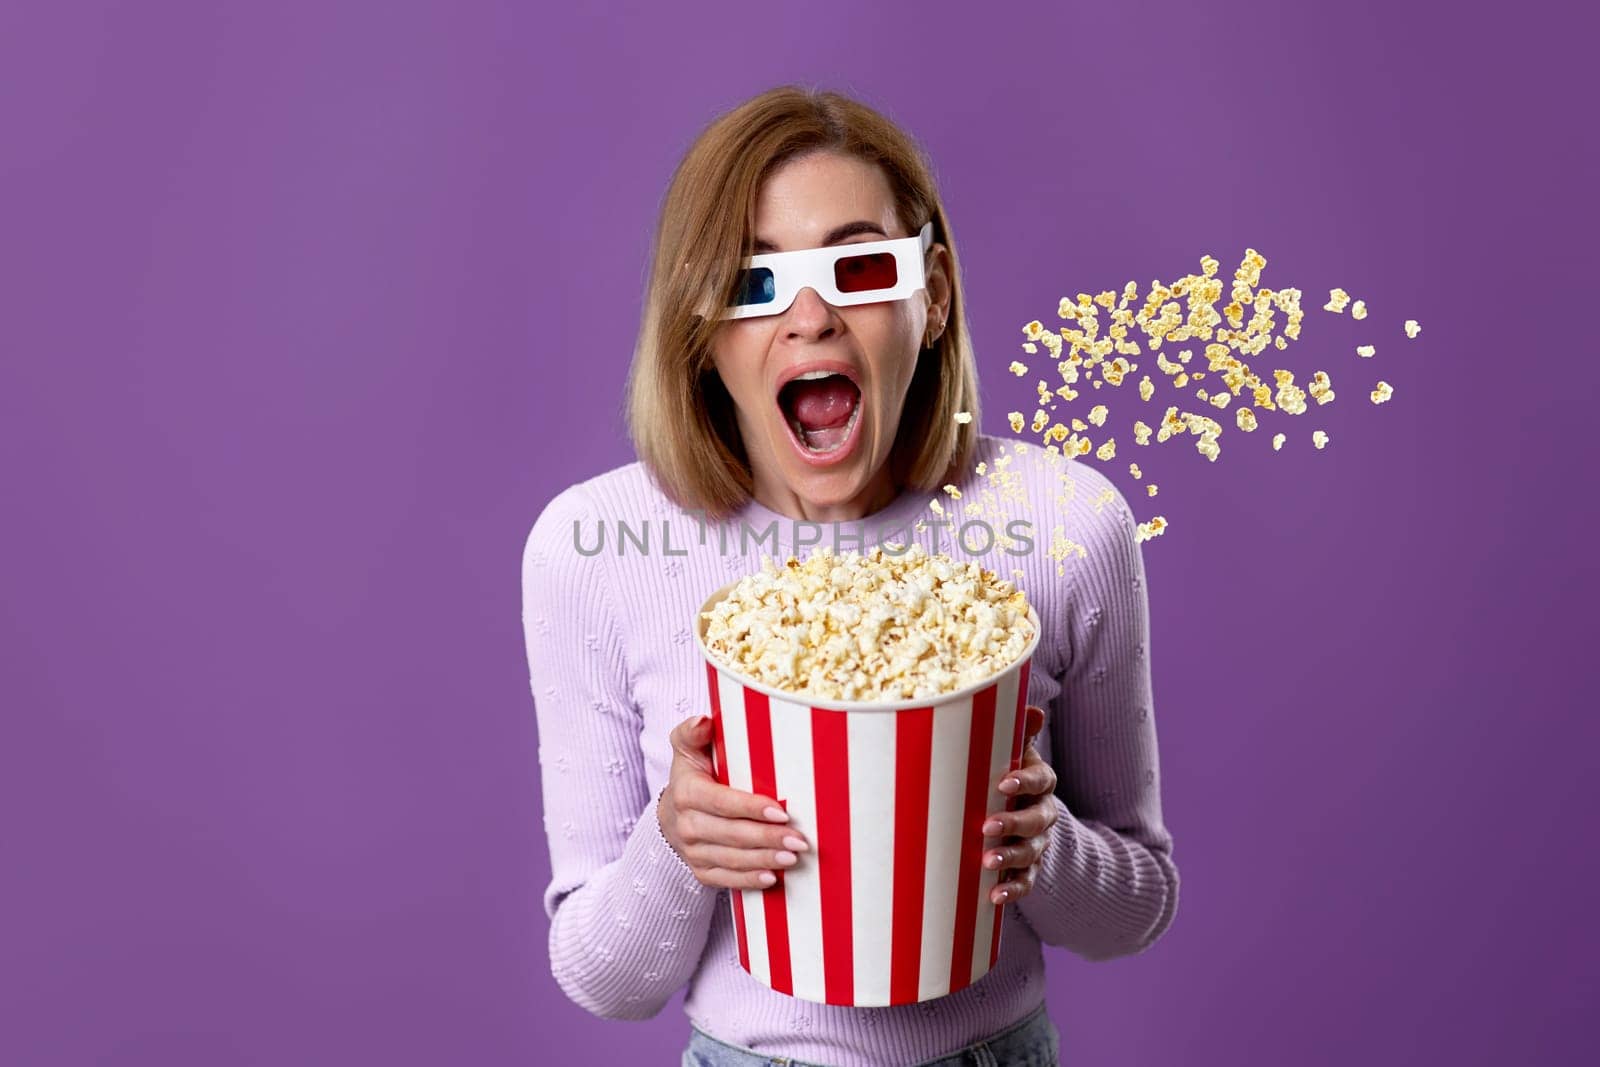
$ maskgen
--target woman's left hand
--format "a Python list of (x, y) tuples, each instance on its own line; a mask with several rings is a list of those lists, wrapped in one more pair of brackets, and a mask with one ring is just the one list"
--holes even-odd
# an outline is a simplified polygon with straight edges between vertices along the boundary
[(985, 836), (1005, 835), (1002, 846), (984, 851), (984, 869), (1000, 869), (1000, 879), (991, 891), (990, 898), (994, 904), (1012, 903), (1032, 891), (1040, 859), (1049, 843), (1049, 832), (1057, 819), (1057, 811), (1050, 799), (1057, 783), (1056, 774), (1033, 747), (1032, 741), (1042, 728), (1045, 718), (1043, 709), (1029, 705), (1026, 709), (1023, 757), (1019, 769), (1006, 772), (999, 785), (1000, 790), (1013, 796), (1017, 802), (1015, 810), (989, 813), (982, 829)]

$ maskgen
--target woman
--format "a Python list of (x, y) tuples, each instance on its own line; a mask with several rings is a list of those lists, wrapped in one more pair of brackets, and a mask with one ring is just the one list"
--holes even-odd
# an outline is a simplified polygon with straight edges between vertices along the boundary
[[(631, 435), (640, 460), (565, 488), (540, 514), (524, 548), (523, 619), (537, 720), (552, 878), (545, 894), (552, 972), (570, 999), (605, 1018), (647, 1019), (686, 984), (691, 1031), (685, 1064), (856, 1064), (1055, 1063), (1058, 1035), (1044, 1008), (1042, 941), (1095, 961), (1142, 952), (1170, 926), (1179, 884), (1160, 810), (1142, 564), (1127, 503), (1093, 467), (979, 432), (977, 376), (964, 322), (956, 248), (927, 164), (909, 137), (876, 112), (842, 95), (783, 86), (745, 102), (706, 128), (678, 167), (663, 205), (628, 396)], [(1008, 909), (997, 963), (981, 980), (943, 998), (879, 1009), (824, 1005), (774, 992), (740, 967), (726, 891), (770, 886), (777, 871), (804, 862), (811, 843), (787, 828), (777, 799), (721, 786), (712, 775), (705, 671), (689, 628), (707, 595), (770, 557), (883, 544), (885, 530), (1018, 578), (1043, 626), (1027, 693), (1029, 750), (1015, 777), (1015, 810), (994, 813), (984, 830), (1000, 839), (984, 861), (1003, 872), (993, 898)], [(832, 250), (860, 243), (867, 274), (847, 277)], [(829, 249), (775, 260), (771, 276), (746, 257)], [(1063, 566), (1049, 546), (1082, 545)]]

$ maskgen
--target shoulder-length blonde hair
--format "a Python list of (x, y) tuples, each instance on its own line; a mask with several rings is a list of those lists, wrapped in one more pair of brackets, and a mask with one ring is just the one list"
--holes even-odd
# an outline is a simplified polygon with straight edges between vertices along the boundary
[[(903, 231), (914, 235), (926, 221), (933, 221), (933, 239), (949, 249), (951, 293), (945, 328), (932, 347), (920, 351), (889, 460), (896, 486), (932, 489), (958, 478), (975, 452), (980, 424), (977, 373), (965, 320), (959, 264), (949, 224), (924, 154), (911, 138), (880, 113), (842, 94), (789, 85), (768, 90), (716, 118), (696, 139), (673, 174), (658, 221), (640, 329), (627, 382), (626, 415), (634, 449), (663, 492), (682, 508), (720, 519), (748, 502), (754, 483), (731, 398), (713, 365), (710, 342), (722, 323), (698, 312), (722, 306), (734, 286), (739, 266), (752, 249), (757, 197), (764, 179), (781, 164), (814, 151), (829, 150), (879, 165), (887, 177)], [(971, 422), (956, 422), (958, 411), (972, 412)]]

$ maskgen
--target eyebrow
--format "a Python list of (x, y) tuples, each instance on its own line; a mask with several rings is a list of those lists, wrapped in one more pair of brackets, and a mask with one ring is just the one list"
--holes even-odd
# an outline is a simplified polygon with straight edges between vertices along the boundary
[[(865, 220), (856, 220), (835, 228), (828, 233), (822, 242), (822, 246), (832, 245), (857, 234), (868, 233), (876, 234), (884, 237), (888, 236), (879, 225)], [(763, 239), (757, 238), (754, 243), (753, 248), (754, 253), (773, 252), (777, 250), (775, 245)]]

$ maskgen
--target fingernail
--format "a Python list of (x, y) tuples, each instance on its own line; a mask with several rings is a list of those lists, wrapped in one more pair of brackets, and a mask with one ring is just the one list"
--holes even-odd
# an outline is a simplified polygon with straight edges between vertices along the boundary
[(809, 848), (808, 843), (802, 839), (791, 835), (784, 837), (783, 842), (786, 848), (796, 851), (803, 851)]
[(783, 810), (774, 806), (769, 806), (764, 809), (763, 815), (767, 820), (777, 822), (788, 822), (788, 814)]
[(758, 876), (758, 881), (765, 886), (772, 886), (776, 881), (776, 875), (769, 871), (763, 871)]
[(998, 893), (998, 898), (997, 903), (1003, 903), (1008, 900), (1010, 895), (1008, 890), (1001, 889)]
[(1000, 864), (1000, 857), (996, 855), (990, 855), (985, 858), (984, 866), (991, 869), (998, 868)]
[(786, 865), (790, 865), (797, 862), (797, 857), (794, 853), (787, 851), (780, 851), (776, 853), (776, 858), (778, 862)]
[(1019, 784), (1017, 780), (1008, 778), (1003, 780), (999, 785), (999, 789), (1003, 792), (1010, 793), (1014, 792), (1019, 788)]
[(990, 820), (982, 826), (982, 832), (986, 835), (994, 835), (999, 833), (1002, 828), (1002, 824), (997, 820)]

